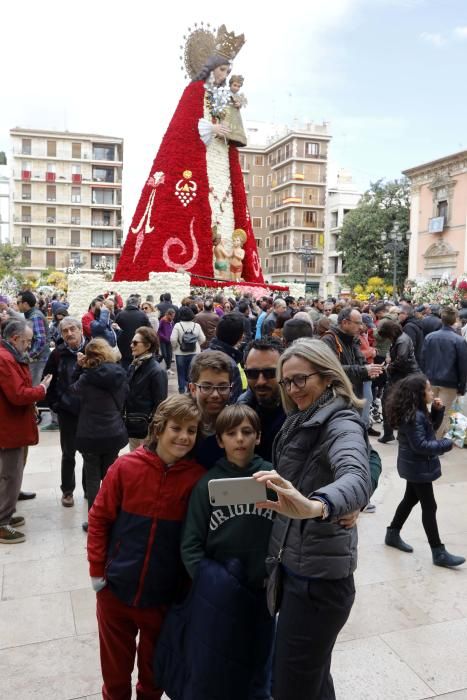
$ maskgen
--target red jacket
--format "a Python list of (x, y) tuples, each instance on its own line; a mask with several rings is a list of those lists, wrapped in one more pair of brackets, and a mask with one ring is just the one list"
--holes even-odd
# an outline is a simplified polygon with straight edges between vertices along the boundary
[(30, 371), (27, 363), (19, 362), (11, 351), (2, 343), (0, 347), (0, 448), (15, 448), (38, 444), (38, 433), (33, 404), (45, 397), (46, 392), (43, 386), (32, 387)]
[(195, 460), (183, 459), (168, 468), (157, 455), (142, 447), (136, 450), (117, 459), (108, 471), (88, 516), (88, 533), (87, 546), (91, 577), (105, 577), (109, 587), (118, 598), (128, 605), (139, 607), (150, 607), (172, 603), (186, 577), (180, 554), (182, 524), (187, 511), (189, 497), (196, 482), (207, 472)]
[(88, 339), (92, 339), (91, 327), (91, 323), (96, 320), (95, 314), (90, 310), (83, 315), (81, 320), (83, 332), (84, 336)]

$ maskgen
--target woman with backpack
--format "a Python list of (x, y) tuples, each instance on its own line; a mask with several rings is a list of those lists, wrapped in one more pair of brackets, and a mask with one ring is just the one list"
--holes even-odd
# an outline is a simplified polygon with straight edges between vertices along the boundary
[(188, 306), (182, 306), (179, 311), (179, 322), (176, 323), (171, 334), (171, 342), (174, 352), (176, 361), (179, 393), (182, 394), (186, 392), (188, 385), (189, 370), (193, 357), (201, 352), (201, 345), (205, 342), (206, 338), (200, 325), (194, 321), (194, 313)]

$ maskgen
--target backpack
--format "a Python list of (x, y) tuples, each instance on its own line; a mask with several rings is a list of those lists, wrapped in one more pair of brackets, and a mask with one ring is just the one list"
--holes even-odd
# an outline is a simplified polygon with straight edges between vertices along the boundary
[(180, 325), (183, 332), (182, 338), (180, 344), (180, 348), (182, 352), (191, 353), (195, 353), (198, 340), (198, 336), (194, 332), (194, 328), (186, 331), (180, 321)]

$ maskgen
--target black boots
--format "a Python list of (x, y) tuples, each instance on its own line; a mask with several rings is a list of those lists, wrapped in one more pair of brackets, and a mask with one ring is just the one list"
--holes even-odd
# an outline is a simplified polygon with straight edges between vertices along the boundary
[(399, 549), (400, 551), (412, 553), (413, 551), (413, 547), (403, 541), (400, 536), (400, 530), (394, 528), (388, 527), (385, 538), (385, 544), (392, 547)]
[(461, 556), (453, 555), (446, 551), (444, 544), (439, 546), (431, 548), (432, 552), (433, 564), (438, 566), (447, 567), (453, 567), (458, 566), (465, 563), (465, 558)]
[(395, 440), (395, 437), (393, 433), (389, 434), (384, 433), (382, 437), (378, 438), (378, 442), (384, 444), (391, 442)]

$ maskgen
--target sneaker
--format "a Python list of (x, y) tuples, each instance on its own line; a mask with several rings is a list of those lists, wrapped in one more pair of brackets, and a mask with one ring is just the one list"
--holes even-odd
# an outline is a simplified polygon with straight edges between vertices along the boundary
[(362, 512), (367, 513), (374, 513), (376, 510), (376, 505), (371, 502), (369, 502)]
[(24, 534), (16, 530), (10, 525), (4, 525), (0, 527), (0, 543), (7, 544), (12, 544), (24, 542), (26, 538)]
[(167, 370), (168, 375), (174, 376), (175, 374), (175, 372), (169, 369), (170, 370)]
[(61, 500), (62, 506), (67, 507), (73, 507), (74, 505), (74, 500), (72, 492), (67, 494), (63, 494)]
[(56, 423), (49, 423), (49, 424), (40, 428), (41, 433), (42, 432), (51, 431), (59, 431), (59, 425)]
[(21, 516), (12, 516), (10, 519), (9, 525), (13, 528), (21, 527), (25, 525), (25, 518)]
[(369, 437), (370, 436), (375, 437), (379, 437), (381, 434), (381, 432), (376, 430), (372, 427), (369, 427), (367, 432)]
[(392, 435), (383, 435), (382, 437), (378, 438), (378, 442), (384, 444), (386, 444), (395, 440), (395, 438), (394, 434), (390, 434)]

